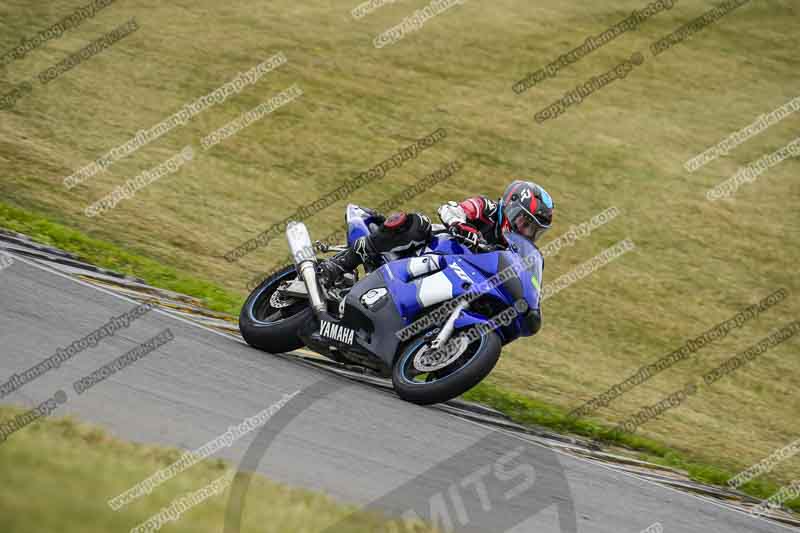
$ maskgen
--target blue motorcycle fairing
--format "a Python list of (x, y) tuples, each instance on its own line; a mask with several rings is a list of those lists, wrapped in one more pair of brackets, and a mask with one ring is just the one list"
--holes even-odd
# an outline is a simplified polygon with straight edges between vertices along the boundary
[[(521, 236), (512, 233), (506, 235), (510, 250), (475, 254), (447, 234), (440, 234), (433, 237), (424, 251), (424, 256), (399, 259), (386, 263), (358, 282), (345, 299), (345, 312), (340, 324), (359, 330), (357, 345), (368, 352), (376, 355), (385, 367), (390, 369), (399, 344), (396, 332), (418, 319), (427, 308), (456, 297), (474, 288), (507, 308), (523, 297), (531, 310), (538, 311), (543, 262), (543, 258), (538, 248)], [(370, 225), (375, 223), (374, 217), (359, 207), (351, 204), (347, 207), (348, 241), (351, 245), (357, 238), (370, 234)], [(504, 344), (519, 337), (533, 334), (532, 312), (516, 316), (508, 326), (497, 330)], [(455, 322), (456, 329), (462, 329), (488, 322), (493, 318), (468, 310), (463, 310)], [(385, 305), (367, 306), (361, 298), (372, 289), (381, 287), (388, 289)], [(488, 280), (510, 266), (518, 274), (493, 288), (487, 288)], [(436, 258), (420, 270), (420, 263), (427, 257)], [(429, 306), (423, 305), (422, 299), (428, 300)], [(421, 295), (423, 288), (427, 294)]]
[(519, 336), (531, 336), (538, 330), (540, 316), (539, 312), (542, 274), (543, 270), (543, 256), (537, 247), (527, 239), (515, 233), (503, 234), (509, 244), (509, 249), (498, 267), (498, 272), (508, 267), (507, 261), (517, 273), (517, 278), (508, 281), (504, 284), (512, 298), (512, 302), (524, 297), (529, 309), (527, 313), (518, 315), (514, 322), (519, 331)]
[[(523, 284), (524, 292), (524, 296), (530, 308), (535, 309), (539, 308), (544, 259), (538, 248), (532, 243), (526, 239), (514, 233), (507, 233), (505, 236), (513, 252), (504, 252), (512, 255), (514, 262), (519, 265), (518, 271), (520, 280)], [(523, 268), (525, 265), (523, 261), (527, 262), (527, 267)]]
[(490, 253), (475, 254), (471, 253), (464, 256), (464, 260), (481, 271), (483, 275), (490, 277), (498, 271), (499, 252), (488, 252)]
[[(531, 309), (538, 309), (542, 259), (539, 250), (524, 239), (519, 238), (522, 242), (517, 245), (517, 251), (500, 251), (477, 254), (470, 252), (460, 255), (442, 255), (440, 260), (441, 270), (418, 278), (413, 277), (408, 264), (416, 258), (399, 259), (379, 268), (400, 314), (407, 326), (426, 308), (420, 297), (423, 281), (434, 275), (438, 277), (434, 283), (441, 292), (439, 296), (443, 302), (468, 292), (473, 287), (509, 306), (523, 297)], [(505, 283), (489, 288), (487, 281), (506, 267), (514, 268), (518, 274)], [(521, 316), (515, 320), (516, 335), (529, 335), (533, 333), (529, 323)], [(457, 327), (474, 324), (475, 318), (465, 318), (465, 310), (456, 322)], [(438, 252), (445, 239), (439, 239), (428, 248), (433, 252)], [(527, 254), (530, 265), (525, 271), (520, 253)], [(487, 322), (492, 317), (486, 317), (483, 322)]]
[(376, 270), (361, 279), (345, 297), (344, 315), (340, 323), (358, 331), (357, 337), (354, 344), (367, 352), (377, 355), (381, 364), (384, 374), (390, 374), (395, 355), (401, 340), (393, 333), (405, 326), (398, 313), (396, 306), (391, 303), (392, 297), (391, 290), (382, 298), (369, 306), (364, 302), (364, 296), (374, 289), (380, 289), (386, 287), (385, 281), (380, 272)]
[(458, 241), (454, 239), (448, 234), (440, 234), (432, 237), (426, 249), (426, 253), (433, 252), (444, 255), (474, 255), (470, 249), (464, 246)]
[[(436, 255), (439, 259), (437, 268), (425, 275), (415, 276), (413, 264), (418, 258), (408, 258), (396, 260), (386, 264), (379, 269), (383, 276), (399, 312), (406, 324), (410, 324), (426, 306), (421, 297), (426, 283), (428, 291), (432, 285), (438, 293), (437, 301), (445, 301), (464, 293), (468, 288), (465, 283), (472, 285), (484, 276), (477, 275), (471, 265), (464, 263), (464, 255)], [(439, 252), (439, 245), (444, 243), (444, 239), (439, 239), (427, 249), (432, 252)], [(453, 265), (460, 269), (461, 273), (466, 279), (461, 278), (454, 269)], [(472, 271), (472, 278), (467, 275), (466, 270)], [(451, 248), (445, 245), (446, 250)]]
[[(466, 329), (472, 326), (476, 326), (490, 322), (488, 318), (468, 310), (463, 310), (459, 315), (454, 324), (455, 330)], [(502, 342), (504, 344), (517, 336), (510, 336), (508, 340), (505, 337), (500, 329), (496, 329), (497, 333), (500, 334)], [(513, 332), (515, 324), (512, 321), (510, 325)]]

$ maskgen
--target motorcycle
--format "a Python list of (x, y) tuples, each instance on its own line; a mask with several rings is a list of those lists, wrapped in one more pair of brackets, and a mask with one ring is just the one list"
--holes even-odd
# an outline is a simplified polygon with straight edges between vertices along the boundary
[[(496, 365), (503, 346), (519, 338), (534, 334), (539, 327), (539, 299), (543, 262), (541, 253), (531, 242), (514, 233), (507, 233), (508, 250), (496, 250), (485, 246), (475, 251), (441, 225), (433, 225), (431, 242), (408, 258), (387, 252), (376, 265), (365, 265), (366, 274), (360, 279), (357, 273), (349, 273), (331, 287), (318, 278), (316, 251), (340, 253), (345, 247), (313, 243), (303, 223), (289, 222), (286, 233), (294, 263), (266, 278), (249, 296), (241, 311), (239, 323), (242, 336), (249, 345), (271, 353), (283, 353), (305, 347), (334, 361), (365, 368), (391, 380), (398, 395), (404, 400), (423, 405), (443, 402), (463, 394), (484, 379)], [(346, 208), (347, 240), (349, 245), (378, 228), (375, 212), (352, 204)]]

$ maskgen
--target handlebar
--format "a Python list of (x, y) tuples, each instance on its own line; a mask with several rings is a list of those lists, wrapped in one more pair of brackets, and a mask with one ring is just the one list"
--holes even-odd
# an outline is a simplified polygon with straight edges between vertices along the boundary
[(494, 245), (490, 244), (486, 242), (479, 242), (475, 247), (477, 251), (482, 252), (491, 252), (496, 250), (498, 248)]
[(479, 253), (496, 251), (497, 247), (483, 240), (479, 242), (475, 245), (472, 245), (467, 238), (457, 233), (449, 233), (461, 243), (468, 245), (469, 248)]

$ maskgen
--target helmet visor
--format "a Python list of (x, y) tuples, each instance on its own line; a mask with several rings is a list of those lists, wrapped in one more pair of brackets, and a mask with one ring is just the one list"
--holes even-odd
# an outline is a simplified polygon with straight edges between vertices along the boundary
[(512, 222), (512, 226), (515, 231), (521, 235), (527, 238), (532, 242), (536, 242), (550, 227), (549, 221), (542, 220), (540, 217), (532, 216), (525, 211), (521, 211)]

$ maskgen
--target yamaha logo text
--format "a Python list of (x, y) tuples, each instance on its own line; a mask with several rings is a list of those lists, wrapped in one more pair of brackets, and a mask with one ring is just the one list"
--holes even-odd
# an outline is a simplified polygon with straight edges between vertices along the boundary
[(322, 319), (320, 327), (320, 335), (326, 338), (351, 345), (353, 344), (355, 330), (351, 329)]

